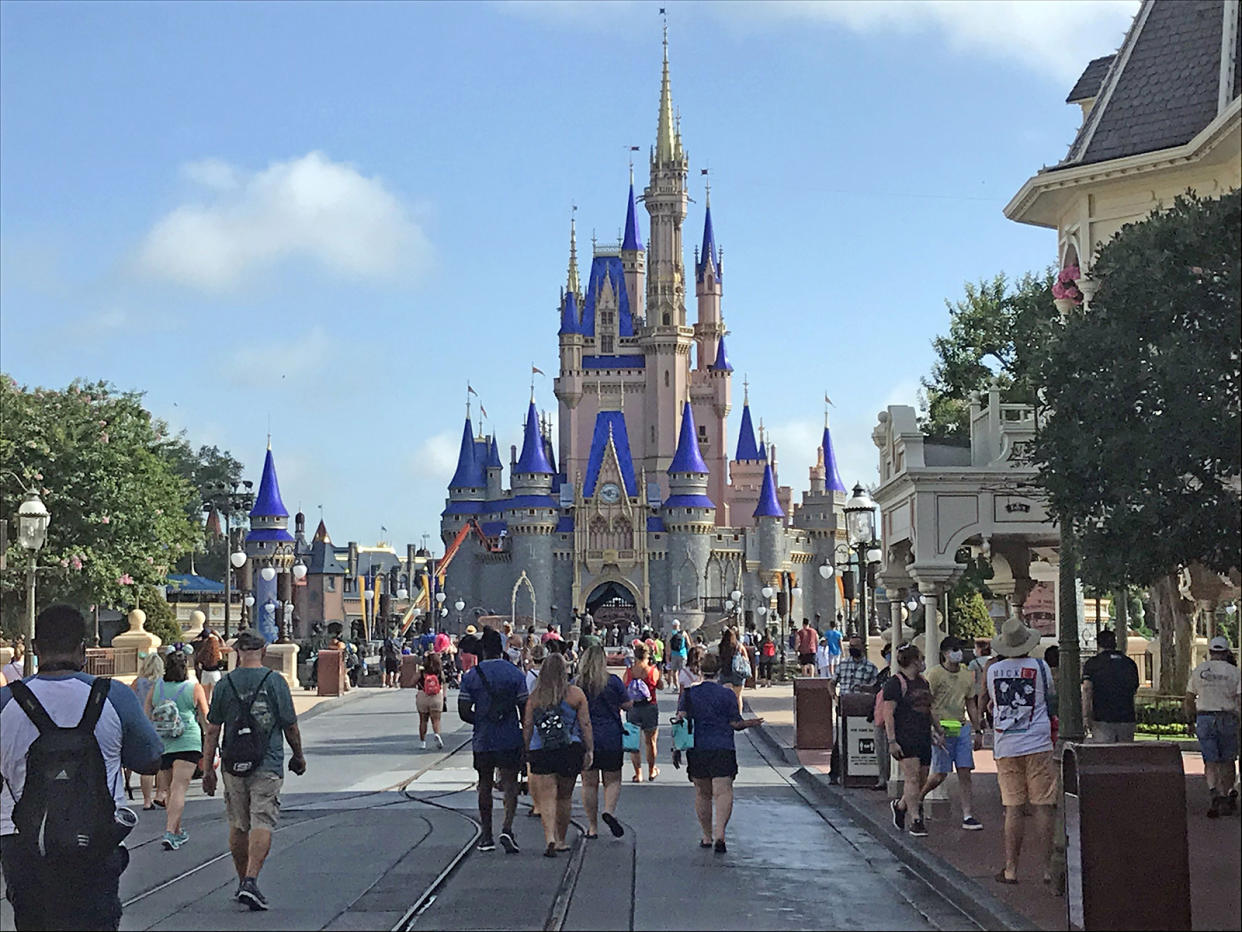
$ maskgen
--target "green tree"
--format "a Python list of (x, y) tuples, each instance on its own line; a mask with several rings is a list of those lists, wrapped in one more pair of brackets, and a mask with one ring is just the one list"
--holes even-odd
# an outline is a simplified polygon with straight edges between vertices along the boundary
[(1008, 401), (1034, 402), (1039, 359), (1043, 351), (1048, 322), (1056, 315), (1050, 290), (1056, 275), (1050, 269), (1039, 275), (1027, 273), (1011, 285), (1004, 274), (964, 285), (965, 298), (954, 302), (945, 301), (950, 317), (949, 332), (932, 340), (937, 358), (929, 377), (922, 379), (922, 429), (933, 439), (966, 442), (969, 438), (969, 399), (972, 392), (984, 391), (994, 379), (999, 383)]
[(154, 586), (143, 586), (141, 590), (139, 606), (146, 613), (145, 630), (159, 637), (165, 646), (182, 641), (184, 636), (182, 627), (177, 620), (175, 611)]
[(953, 595), (951, 601), (949, 619), (949, 633), (953, 636), (969, 640), (994, 637), (996, 633), (994, 621), (989, 614), (983, 595), (976, 589)]
[[(174, 466), (167, 426), (142, 407), (140, 393), (118, 391), (107, 383), (76, 381), (63, 391), (19, 386), (10, 376), (0, 375), (0, 513), (13, 516), (23, 498), (22, 486), (37, 488), (52, 515), (46, 544), (39, 555), (38, 599), (43, 605), (62, 600), (84, 607), (95, 603), (124, 609), (133, 605), (136, 586), (162, 585), (169, 569), (193, 544), (199, 531), (188, 516), (188, 504), (195, 492)], [(5, 620), (23, 613), (25, 558), (13, 540), (8, 553), (8, 568), (0, 577)]]
[(193, 550), (180, 560), (177, 569), (182, 572), (193, 572), (211, 579), (223, 580), (229, 545), (222, 535), (213, 534), (205, 525), (202, 505), (209, 489), (223, 485), (230, 488), (240, 481), (244, 465), (228, 452), (216, 446), (200, 446), (195, 453), (183, 432), (176, 440), (171, 451), (178, 473), (193, 486), (195, 493), (187, 505), (187, 515), (201, 530)]

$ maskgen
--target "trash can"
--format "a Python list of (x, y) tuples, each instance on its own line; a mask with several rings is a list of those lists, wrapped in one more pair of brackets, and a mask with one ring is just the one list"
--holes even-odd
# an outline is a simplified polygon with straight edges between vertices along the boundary
[(874, 725), (867, 717), (873, 714), (875, 698), (872, 693), (841, 693), (838, 704), (838, 714), (840, 721), (840, 737), (844, 750), (840, 756), (842, 767), (842, 785), (851, 787), (858, 786), (873, 786), (876, 781), (876, 754)]
[(337, 696), (343, 693), (347, 682), (344, 663), (344, 652), (339, 650), (320, 650), (317, 659), (317, 696)]
[(1069, 927), (1076, 930), (1191, 930), (1191, 915), (1185, 781), (1179, 746), (1164, 741), (1123, 744), (1070, 744), (1064, 749), (1062, 763), (1066, 841), (1066, 899)]
[(399, 682), (400, 688), (412, 688), (416, 685), (419, 675), (421, 662), (419, 657), (411, 655), (402, 655), (399, 676)]
[(795, 677), (793, 682), (794, 688), (794, 710), (795, 746), (799, 749), (831, 749), (833, 741), (831, 681), (821, 678)]

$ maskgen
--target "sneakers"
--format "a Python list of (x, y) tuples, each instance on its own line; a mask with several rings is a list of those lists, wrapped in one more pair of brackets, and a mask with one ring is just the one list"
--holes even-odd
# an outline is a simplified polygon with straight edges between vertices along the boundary
[(923, 819), (920, 818), (913, 821), (910, 828), (910, 835), (914, 837), (926, 837), (928, 833)]
[(420, 741), (420, 749), (422, 750), (426, 750), (427, 746), (426, 740), (425, 739)]
[(1206, 814), (1208, 818), (1217, 818), (1221, 813), (1227, 798), (1213, 795), (1211, 802)]
[(480, 852), (488, 852), (496, 850), (496, 844), (494, 839), (489, 837), (485, 837), (480, 839), (475, 849)]
[(972, 816), (963, 819), (961, 824), (962, 830), (975, 831), (982, 830), (984, 825)]
[(164, 850), (173, 851), (178, 847), (177, 842), (177, 836), (173, 833), (165, 831), (161, 843)]
[(444, 745), (441, 735), (438, 733), (433, 733), (433, 737), (436, 743), (438, 749), (443, 749)]
[(499, 836), (499, 841), (501, 846), (507, 854), (516, 854), (520, 852), (519, 847), (513, 835), (509, 832), (502, 832)]
[(900, 831), (905, 831), (906, 812), (898, 808), (898, 800), (891, 800), (890, 805), (892, 813), (892, 820), (895, 827)]
[(244, 878), (237, 894), (238, 901), (248, 906), (251, 911), (263, 911), (269, 908), (268, 902), (259, 889), (255, 878)]

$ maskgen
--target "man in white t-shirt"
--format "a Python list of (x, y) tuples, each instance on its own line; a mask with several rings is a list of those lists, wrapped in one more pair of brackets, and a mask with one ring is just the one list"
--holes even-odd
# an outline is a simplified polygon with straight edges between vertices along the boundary
[(1228, 639), (1218, 635), (1209, 642), (1209, 658), (1193, 670), (1188, 681), (1185, 705), (1200, 745), (1211, 800), (1207, 815), (1211, 818), (1238, 811), (1238, 795), (1235, 785), (1234, 764), (1238, 754), (1238, 729), (1242, 682), (1238, 667), (1230, 662), (1232, 655)]
[(1005, 884), (1017, 884), (1017, 868), (1025, 834), (1024, 807), (1029, 803), (1035, 835), (1036, 861), (1046, 872), (1051, 849), (1051, 834), (1057, 794), (1056, 766), (1053, 755), (1050, 713), (1054, 692), (1051, 670), (1044, 661), (1029, 657), (1029, 653), (1040, 641), (1039, 634), (1024, 625), (1016, 615), (1006, 621), (998, 637), (992, 640), (992, 651), (996, 658), (986, 669), (986, 687), (992, 710), (995, 733), (994, 746), (998, 783), (1005, 812), (1004, 844), (1005, 867), (994, 879)]

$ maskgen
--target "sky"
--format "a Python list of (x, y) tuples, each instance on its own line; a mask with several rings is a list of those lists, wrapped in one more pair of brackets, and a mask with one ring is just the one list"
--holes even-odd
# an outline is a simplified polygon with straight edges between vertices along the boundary
[[(661, 56), (660, 4), (639, 2), (269, 3), (261, 4), (5, 2), (0, 8), (0, 369), (30, 387), (99, 379), (144, 392), (147, 406), (193, 443), (228, 448), (257, 482), (269, 431), (286, 506), (325, 519), (335, 542), (434, 542), (460, 436), (468, 379), (487, 408), (503, 450), (520, 441), (532, 363), (549, 374), (535, 383), (538, 405), (554, 411), (559, 289), (565, 283), (570, 205), (577, 204), (580, 253), (617, 237), (624, 219), (630, 145), (640, 146), (636, 186), (646, 183), (646, 154), (655, 137)], [(886, 404), (916, 404), (919, 380), (933, 365), (932, 338), (947, 328), (946, 300), (962, 296), (963, 282), (1042, 269), (1055, 260), (1055, 233), (1006, 221), (1001, 209), (1029, 176), (1064, 156), (1081, 116), (1064, 98), (1088, 61), (1117, 49), (1139, 4), (1135, 0), (662, 3), (668, 14), (672, 90), (691, 167), (686, 248), (702, 236), (701, 168), (710, 168), (714, 227), (725, 258), (723, 309), (737, 381), (748, 377), (752, 411), (777, 443), (782, 483), (805, 489), (830, 394), (834, 443), (846, 484), (878, 480), (871, 431)], [(735, 383), (730, 446), (740, 420), (742, 386)]]

